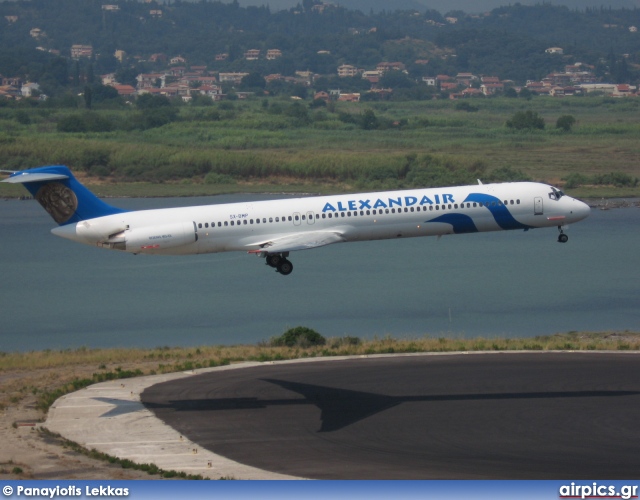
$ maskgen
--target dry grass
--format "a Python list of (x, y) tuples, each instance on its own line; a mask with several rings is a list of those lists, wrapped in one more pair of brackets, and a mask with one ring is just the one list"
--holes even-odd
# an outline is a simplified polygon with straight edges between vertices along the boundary
[(608, 332), (602, 333), (573, 332), (565, 334), (519, 339), (493, 338), (458, 339), (426, 337), (411, 339), (396, 339), (389, 337), (367, 341), (349, 337), (328, 339), (326, 345), (311, 347), (274, 347), (267, 345), (205, 346), (194, 348), (181, 347), (146, 349), (82, 349), (55, 351), (50, 350), (21, 353), (0, 353), (0, 409), (18, 402), (31, 394), (43, 400), (55, 393), (72, 391), (80, 381), (85, 383), (100, 380), (96, 377), (130, 375), (134, 373), (151, 374), (181, 371), (245, 361), (270, 361), (313, 357), (394, 353), (527, 350), (549, 351), (556, 350), (640, 350), (640, 333), (630, 332)]

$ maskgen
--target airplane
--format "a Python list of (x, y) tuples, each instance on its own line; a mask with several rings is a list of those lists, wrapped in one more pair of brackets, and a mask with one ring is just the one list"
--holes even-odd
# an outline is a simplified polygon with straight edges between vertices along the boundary
[(582, 220), (590, 214), (589, 206), (547, 183), (515, 182), (477, 185), (349, 194), (187, 207), (129, 211), (112, 206), (99, 199), (76, 179), (67, 166), (53, 165), (19, 171), (0, 170), (9, 177), (0, 182), (22, 184), (60, 226), (51, 230), (54, 235), (89, 245), (137, 254), (180, 255), (243, 251), (263, 257), (268, 265), (284, 276), (294, 269), (288, 257), (291, 252), (320, 247), (335, 243), (495, 231), (557, 227), (559, 231), (558, 241), (565, 244), (569, 238), (564, 232), (568, 224)]

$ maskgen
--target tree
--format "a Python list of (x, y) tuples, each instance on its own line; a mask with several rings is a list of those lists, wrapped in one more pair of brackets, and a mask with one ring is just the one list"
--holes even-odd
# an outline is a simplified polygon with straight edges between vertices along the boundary
[(544, 119), (537, 114), (539, 113), (530, 110), (526, 111), (519, 111), (514, 114), (511, 119), (506, 122), (506, 126), (518, 130), (544, 129), (545, 125)]
[(556, 127), (557, 129), (561, 129), (567, 132), (571, 131), (572, 127), (574, 124), (576, 120), (575, 119), (572, 115), (564, 115), (559, 117), (556, 123)]
[(259, 72), (252, 72), (242, 78), (241, 83), (241, 89), (265, 89), (266, 85), (266, 81)]
[(92, 108), (92, 90), (90, 86), (86, 85), (85, 84), (84, 91), (84, 96), (85, 106), (88, 110)]

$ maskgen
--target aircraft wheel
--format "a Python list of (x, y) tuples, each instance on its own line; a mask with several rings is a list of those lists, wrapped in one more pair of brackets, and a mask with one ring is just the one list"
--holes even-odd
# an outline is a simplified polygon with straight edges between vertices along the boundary
[(558, 236), (558, 242), (562, 243), (566, 243), (568, 240), (568, 236), (565, 234), (563, 233)]
[(282, 259), (277, 266), (277, 270), (280, 274), (284, 275), (288, 275), (292, 272), (293, 268), (293, 267), (292, 263), (288, 260), (286, 259)]
[(279, 254), (268, 254), (266, 258), (266, 263), (270, 266), (274, 268), (277, 268), (280, 263), (283, 259), (282, 258)]

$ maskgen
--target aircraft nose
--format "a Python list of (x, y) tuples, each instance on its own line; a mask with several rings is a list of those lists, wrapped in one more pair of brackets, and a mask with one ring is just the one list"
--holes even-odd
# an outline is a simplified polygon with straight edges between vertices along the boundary
[(585, 203), (581, 201), (573, 199), (572, 215), (575, 221), (579, 221), (585, 219), (590, 213), (590, 207)]

